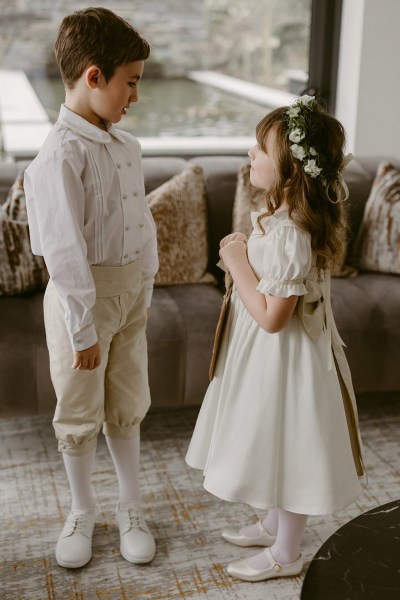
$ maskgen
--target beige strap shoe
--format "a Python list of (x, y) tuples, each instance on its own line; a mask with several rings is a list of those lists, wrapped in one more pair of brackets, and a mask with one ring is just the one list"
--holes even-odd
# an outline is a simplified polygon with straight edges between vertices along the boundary
[(252, 568), (248, 563), (247, 559), (243, 559), (229, 564), (226, 571), (232, 576), (245, 581), (252, 582), (256, 582), (263, 581), (274, 578), (295, 576), (300, 574), (303, 568), (303, 559), (301, 555), (299, 557), (296, 561), (286, 564), (281, 564), (276, 561), (271, 552), (270, 547), (264, 550), (271, 565), (267, 569), (259, 570)]
[(241, 534), (242, 530), (237, 530), (229, 528), (223, 530), (222, 537), (228, 542), (241, 547), (260, 546), (268, 547), (273, 545), (275, 541), (276, 537), (269, 534), (264, 527), (261, 520), (259, 520), (256, 525), (257, 525), (259, 533), (256, 537), (251, 537), (242, 533)]

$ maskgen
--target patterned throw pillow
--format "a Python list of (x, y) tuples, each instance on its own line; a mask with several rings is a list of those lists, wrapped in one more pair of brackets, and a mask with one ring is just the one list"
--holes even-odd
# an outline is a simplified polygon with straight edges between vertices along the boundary
[[(232, 232), (243, 232), (248, 238), (252, 231), (252, 227), (250, 215), (251, 212), (260, 210), (265, 204), (265, 194), (264, 190), (254, 187), (250, 181), (250, 164), (244, 164), (240, 169), (238, 174), (236, 190), (233, 209), (233, 219)], [(358, 274), (357, 270), (353, 267), (344, 263), (347, 248), (343, 248), (343, 252), (341, 258), (332, 271), (332, 277), (353, 277)]]
[(25, 196), (23, 186), (23, 176), (18, 176), (11, 189), (4, 205), (0, 205), (0, 295), (12, 296), (37, 291), (43, 289), (48, 281), (48, 275), (43, 258), (32, 254), (30, 243), (27, 217)]
[(355, 259), (361, 269), (380, 272), (400, 274), (400, 171), (388, 163), (381, 163), (379, 167), (366, 204), (363, 219), (355, 248)]
[(265, 204), (265, 192), (261, 189), (253, 186), (250, 181), (250, 164), (246, 163), (239, 169), (233, 208), (232, 223), (232, 231), (244, 233), (248, 238), (253, 230), (251, 222), (250, 213), (261, 209)]
[(146, 196), (148, 202), (157, 227), (157, 238), (160, 267), (155, 279), (155, 285), (169, 285), (191, 283), (213, 283), (216, 279), (207, 271), (208, 257), (208, 244), (207, 219), (203, 171), (201, 167), (193, 165), (189, 165), (181, 172)]

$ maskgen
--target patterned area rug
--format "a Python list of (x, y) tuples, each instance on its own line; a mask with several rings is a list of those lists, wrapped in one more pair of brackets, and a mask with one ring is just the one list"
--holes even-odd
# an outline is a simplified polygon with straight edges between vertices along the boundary
[[(93, 543), (93, 558), (85, 568), (69, 571), (58, 566), (54, 557), (54, 547), (69, 507), (69, 493), (61, 458), (56, 449), (50, 417), (30, 417), (0, 420), (0, 441), (1, 543), (2, 565), (0, 600), (193, 600), (197, 599), (220, 600), (290, 600), (299, 598), (303, 576), (254, 584), (241, 582), (230, 577), (224, 569), (228, 562), (253, 553), (255, 549), (239, 549), (223, 541), (219, 534), (223, 527), (248, 523), (258, 517), (249, 506), (224, 503), (203, 490), (201, 473), (188, 468), (183, 460), (197, 414), (196, 408), (151, 412), (145, 420), (142, 431), (142, 489), (148, 522), (157, 540), (158, 551), (151, 565), (137, 566), (125, 562), (119, 554), (119, 537), (114, 518), (117, 495), (116, 478), (103, 436), (99, 437), (97, 460), (93, 477), (98, 506), (98, 514)], [(400, 497), (399, 456), (400, 396), (372, 398), (365, 395), (359, 402), (368, 481), (358, 501), (339, 514), (328, 517), (313, 517), (309, 519), (304, 540), (305, 571), (314, 553), (330, 535), (347, 521), (365, 511)]]

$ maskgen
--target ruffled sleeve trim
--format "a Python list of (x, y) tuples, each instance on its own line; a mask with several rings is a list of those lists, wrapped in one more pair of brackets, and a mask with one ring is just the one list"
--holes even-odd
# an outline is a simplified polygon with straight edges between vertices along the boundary
[(261, 293), (286, 298), (293, 295), (300, 296), (307, 294), (307, 290), (303, 279), (286, 280), (270, 279), (264, 277), (260, 280), (256, 289)]

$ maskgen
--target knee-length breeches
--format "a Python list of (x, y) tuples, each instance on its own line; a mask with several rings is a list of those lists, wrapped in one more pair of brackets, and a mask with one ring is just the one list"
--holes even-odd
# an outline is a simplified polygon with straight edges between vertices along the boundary
[(145, 291), (140, 260), (122, 267), (91, 267), (96, 286), (96, 301), (92, 314), (101, 350), (101, 365), (93, 370), (75, 370), (71, 368), (73, 363), (73, 351), (65, 323), (64, 311), (54, 284), (50, 281), (47, 287), (44, 300), (44, 311), (47, 342), (50, 358), (50, 371), (57, 398), (57, 404), (53, 423), (60, 451), (75, 455), (85, 454), (96, 446), (97, 436), (102, 426), (104, 434), (110, 437), (124, 439), (139, 435), (140, 424), (150, 405), (150, 397), (147, 368), (146, 312)]

